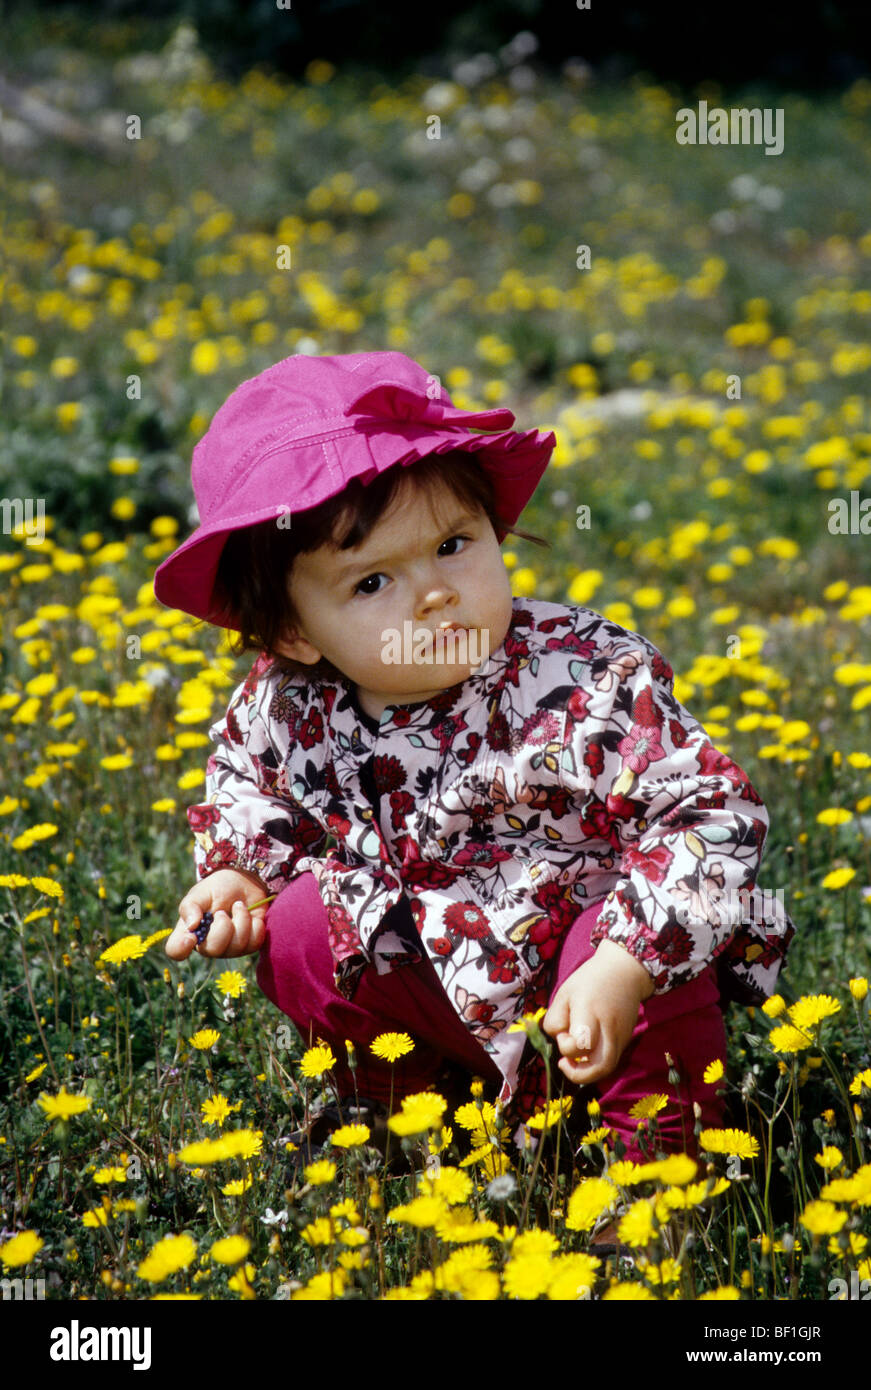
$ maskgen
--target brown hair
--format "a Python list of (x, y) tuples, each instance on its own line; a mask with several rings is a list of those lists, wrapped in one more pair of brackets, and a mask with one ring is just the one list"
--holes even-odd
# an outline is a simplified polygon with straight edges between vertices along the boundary
[(231, 652), (238, 657), (249, 651), (264, 652), (273, 658), (273, 670), (310, 679), (334, 680), (343, 674), (325, 657), (308, 666), (276, 651), (275, 645), (286, 628), (301, 624), (288, 593), (294, 558), (329, 543), (344, 551), (360, 545), (389, 508), (400, 488), (413, 484), (425, 490), (431, 501), (441, 483), (463, 504), (473, 510), (483, 509), (495, 531), (502, 530), (547, 547), (548, 541), (510, 525), (498, 515), (491, 480), (469, 452), (455, 450), (426, 456), (407, 467), (393, 466), (365, 485), (355, 476), (343, 492), (306, 511), (288, 528), (281, 528), (273, 518), (230, 534), (221, 554), (215, 580), (218, 599), (230, 603), (239, 623), (239, 631), (228, 641)]

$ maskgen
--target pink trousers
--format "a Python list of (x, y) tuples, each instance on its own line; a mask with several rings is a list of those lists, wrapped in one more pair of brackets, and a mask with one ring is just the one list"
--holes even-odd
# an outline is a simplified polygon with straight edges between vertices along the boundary
[[(454, 1011), (428, 957), (380, 976), (372, 966), (364, 971), (351, 1002), (335, 988), (325, 909), (312, 872), (292, 879), (268, 908), (266, 938), (258, 959), (257, 980), (262, 991), (298, 1028), (307, 1046), (320, 1039), (330, 1044), (338, 1061), (333, 1073), (339, 1094), (353, 1095), (355, 1081), (347, 1065), (345, 1039), (352, 1041), (357, 1057), (356, 1086), (358, 1094), (387, 1103), (392, 1093), (395, 1109), (401, 1096), (435, 1085), (448, 1064), (500, 1087), (502, 1078), (493, 1061)], [(714, 1085), (704, 1083), (702, 1072), (716, 1058), (726, 1061), (726, 1035), (714, 969), (709, 966), (692, 981), (642, 1003), (632, 1037), (613, 1072), (585, 1090), (584, 1101), (597, 1097), (601, 1107), (601, 1122), (621, 1136), (629, 1158), (644, 1160), (637, 1143), (638, 1120), (629, 1116), (629, 1110), (642, 1096), (659, 1093), (669, 1096), (669, 1106), (658, 1115), (660, 1145), (667, 1151), (683, 1151), (695, 1155), (693, 1101), (700, 1106), (703, 1126), (723, 1126), (725, 1111)], [(563, 938), (549, 995), (550, 1001), (564, 980), (595, 952), (589, 938), (603, 904), (596, 902), (579, 915)], [(368, 1047), (377, 1034), (388, 1031), (407, 1031), (416, 1043), (413, 1051), (392, 1065), (374, 1058)], [(681, 1075), (677, 1089), (668, 1081), (667, 1050)]]

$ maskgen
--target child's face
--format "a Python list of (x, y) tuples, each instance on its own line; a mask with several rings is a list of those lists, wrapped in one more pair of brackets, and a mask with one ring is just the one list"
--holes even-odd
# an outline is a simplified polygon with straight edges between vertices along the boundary
[[(512, 614), (512, 594), (497, 538), (485, 511), (471, 512), (446, 489), (439, 491), (433, 512), (426, 494), (406, 485), (360, 547), (341, 551), (328, 544), (296, 558), (290, 578), (290, 597), (302, 622), (278, 648), (282, 653), (310, 665), (324, 656), (354, 684), (363, 709), (377, 719), (387, 705), (425, 700), (464, 680), (505, 641)], [(451, 623), (470, 631), (467, 644), (429, 640), (442, 627)], [(421, 654), (422, 631), (428, 638)]]

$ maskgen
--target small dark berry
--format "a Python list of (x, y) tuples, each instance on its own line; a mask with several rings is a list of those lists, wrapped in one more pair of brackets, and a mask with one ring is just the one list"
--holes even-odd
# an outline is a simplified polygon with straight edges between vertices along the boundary
[(201, 944), (205, 939), (212, 924), (214, 915), (210, 912), (205, 912), (197, 926), (191, 929), (196, 936), (197, 944)]

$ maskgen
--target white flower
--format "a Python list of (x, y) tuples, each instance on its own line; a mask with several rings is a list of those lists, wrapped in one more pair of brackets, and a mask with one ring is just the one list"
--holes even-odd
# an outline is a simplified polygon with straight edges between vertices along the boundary
[(289, 1218), (287, 1210), (283, 1208), (279, 1213), (274, 1213), (271, 1208), (267, 1207), (265, 1215), (260, 1218), (262, 1224), (269, 1226), (279, 1226), (283, 1232)]

